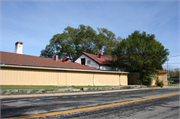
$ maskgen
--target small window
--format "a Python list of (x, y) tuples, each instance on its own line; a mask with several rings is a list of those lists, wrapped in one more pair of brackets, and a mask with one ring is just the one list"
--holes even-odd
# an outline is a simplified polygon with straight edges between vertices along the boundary
[(85, 58), (81, 58), (81, 64), (84, 65), (85, 65)]
[(91, 64), (91, 60), (89, 60), (88, 59), (87, 64)]

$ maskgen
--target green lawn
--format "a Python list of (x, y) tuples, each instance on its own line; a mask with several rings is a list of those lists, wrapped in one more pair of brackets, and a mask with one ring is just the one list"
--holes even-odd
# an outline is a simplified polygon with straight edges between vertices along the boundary
[[(51, 89), (64, 88), (68, 88), (65, 86), (26, 86), (12, 85), (1, 85), (1, 90), (16, 89)], [(72, 87), (79, 89), (83, 90), (81, 89), (86, 87), (88, 88), (101, 87), (110, 87), (108, 86), (72, 86)]]
[(65, 88), (65, 85), (64, 87), (62, 86), (26, 86), (12, 85), (1, 85), (1, 90), (15, 89), (52, 89), (61, 88)]
[(82, 91), (82, 88), (91, 88), (104, 87), (111, 87), (109, 86), (71, 86), (78, 89), (81, 89)]
[(180, 86), (180, 84), (168, 84), (168, 86)]

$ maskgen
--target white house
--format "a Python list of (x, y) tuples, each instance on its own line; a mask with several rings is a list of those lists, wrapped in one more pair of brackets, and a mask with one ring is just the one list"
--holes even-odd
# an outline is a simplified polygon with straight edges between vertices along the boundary
[(113, 71), (113, 68), (111, 66), (109, 61), (112, 60), (112, 56), (110, 55), (103, 55), (103, 53), (99, 53), (98, 55), (91, 54), (84, 52), (83, 52), (73, 61), (76, 63), (83, 65), (87, 65), (87, 66), (102, 70), (109, 71)]

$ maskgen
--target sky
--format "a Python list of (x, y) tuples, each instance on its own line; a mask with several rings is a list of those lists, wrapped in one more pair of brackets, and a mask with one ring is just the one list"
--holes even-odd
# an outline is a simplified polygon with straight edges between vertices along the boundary
[(169, 49), (170, 54), (168, 64), (167, 62), (162, 66), (165, 68), (180, 68), (180, 50), (179, 46), (180, 42), (180, 26), (179, 22), (180, 10), (180, 0), (113, 0), (1, 0), (0, 5), (1, 11), (0, 16), (0, 51), (10, 52), (14, 53), (15, 47), (15, 43), (18, 41), (23, 42), (23, 54), (31, 55), (36, 56), (40, 56), (40, 51), (44, 49), (46, 45), (48, 45), (50, 40), (55, 34), (59, 33), (63, 33), (64, 29), (68, 26), (76, 28), (81, 24), (88, 26), (89, 24), (95, 31), (98, 28), (106, 28), (114, 33), (117, 37), (126, 38), (132, 33), (136, 30), (142, 32), (144, 31), (148, 34), (154, 34), (156, 39), (162, 43), (165, 48)]

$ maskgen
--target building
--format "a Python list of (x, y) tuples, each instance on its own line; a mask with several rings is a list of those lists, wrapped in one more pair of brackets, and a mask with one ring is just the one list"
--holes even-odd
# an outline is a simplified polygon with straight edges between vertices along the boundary
[(98, 55), (91, 54), (84, 52), (83, 52), (73, 61), (75, 62), (82, 65), (87, 65), (87, 66), (95, 68), (100, 70), (107, 71), (113, 71), (113, 68), (112, 68), (110, 63), (111, 62), (108, 62), (112, 60), (112, 56), (110, 55), (103, 55), (103, 53), (99, 53)]
[(170, 80), (173, 84), (174, 83), (179, 84), (180, 77), (171, 77)]
[[(73, 61), (79, 64), (84, 65), (98, 69), (102, 71), (115, 71), (111, 65), (110, 62), (112, 60), (112, 56), (110, 55), (103, 55), (103, 53), (99, 53), (98, 55), (95, 55), (84, 52), (83, 52)], [(139, 85), (139, 83), (137, 79), (139, 76), (140, 75), (139, 72), (134, 73), (134, 72), (128, 74), (128, 85)], [(163, 81), (165, 85), (168, 85), (167, 76), (167, 71), (165, 70), (157, 70), (158, 74), (155, 76), (158, 77), (160, 81)], [(152, 85), (157, 85), (157, 81), (156, 78), (153, 77)], [(119, 72), (121, 72), (120, 70)]]
[[(1, 70), (0, 71), (0, 85), (48, 85), (69, 86), (75, 85), (78, 86), (111, 86), (128, 85), (128, 72), (103, 71), (100, 71), (99, 69), (69, 61), (69, 57), (65, 56), (62, 60), (59, 60), (57, 54), (53, 59), (51, 58), (40, 57), (27, 55), (22, 54), (22, 49), (22, 48), (23, 43), (19, 42), (16, 43), (16, 48), (21, 48), (21, 49), (15, 49), (15, 53), (4, 52), (0, 51), (1, 60), (0, 61)], [(21, 46), (21, 47), (17, 47), (18, 44), (22, 45)]]
[[(0, 73), (0, 85), (44, 85), (67, 86), (73, 86), (71, 85), (78, 86), (113, 86), (128, 85), (128, 83), (131, 85), (139, 84), (135, 81), (139, 74), (133, 74), (128, 72), (112, 71), (108, 71), (112, 69), (109, 62), (111, 60), (111, 56), (105, 56), (101, 53), (97, 55), (88, 54), (83, 52), (74, 62), (69, 61), (69, 57), (65, 56), (62, 60), (58, 59), (57, 55), (53, 58), (49, 58), (41, 57), (26, 55), (22, 54), (22, 49), (23, 43), (18, 41), (15, 45), (16, 49), (15, 48), (15, 53), (4, 52), (0, 51), (0, 68), (1, 66)], [(159, 80), (167, 84), (167, 71), (160, 71), (158, 75)], [(155, 78), (152, 85), (156, 85), (156, 80)], [(20, 47), (16, 46), (20, 44)]]

